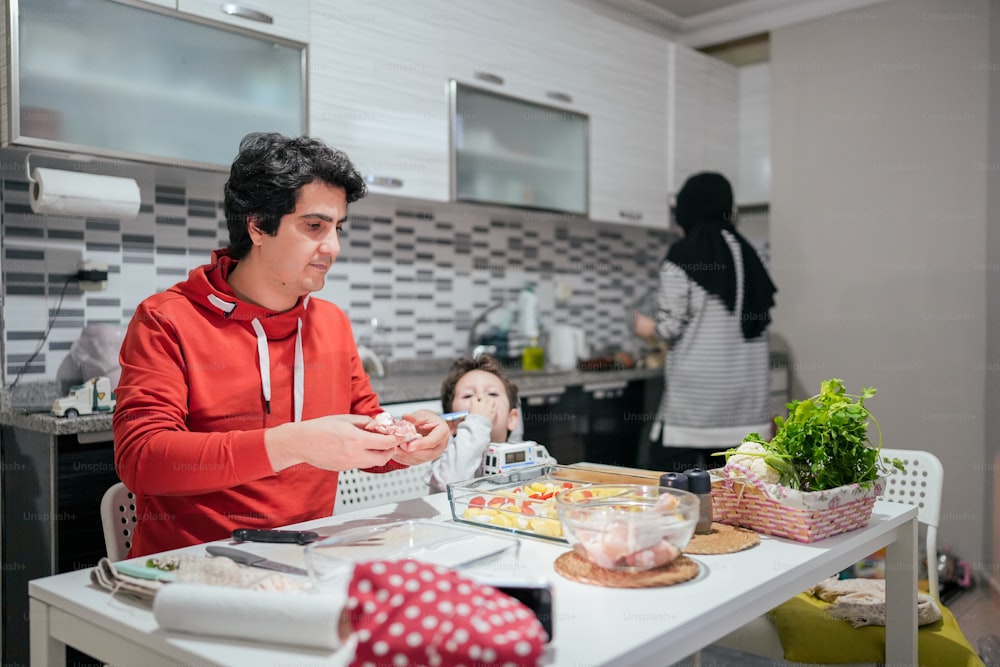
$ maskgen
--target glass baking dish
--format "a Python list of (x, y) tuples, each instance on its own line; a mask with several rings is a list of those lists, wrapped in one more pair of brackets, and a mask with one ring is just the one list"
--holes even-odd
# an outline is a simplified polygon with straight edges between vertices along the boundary
[(591, 468), (554, 465), (542, 465), (450, 484), (447, 489), (453, 521), (459, 523), (561, 543), (567, 543), (556, 512), (555, 495), (565, 488), (577, 488), (595, 484), (657, 484), (651, 473), (644, 476), (643, 471), (621, 472), (598, 466)]

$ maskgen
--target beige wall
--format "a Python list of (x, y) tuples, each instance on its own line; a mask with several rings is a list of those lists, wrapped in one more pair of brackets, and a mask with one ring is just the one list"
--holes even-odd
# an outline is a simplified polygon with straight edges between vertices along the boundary
[(985, 411), (987, 268), (1000, 257), (987, 255), (987, 146), (989, 83), (989, 0), (897, 0), (775, 31), (771, 41), (772, 145), (773, 180), (770, 231), (773, 276), (779, 288), (774, 331), (788, 345), (796, 365), (794, 393), (800, 398), (816, 392), (822, 379), (840, 376), (854, 392), (866, 384), (879, 389), (870, 406), (882, 426), (885, 447), (927, 449), (943, 459), (946, 475), (939, 544), (952, 547), (970, 563), (984, 559), (985, 485)]
[[(984, 461), (987, 498), (993, 498), (985, 504), (993, 510), (986, 513), (983, 528), (988, 541), (985, 561), (980, 568), (983, 573), (991, 575), (994, 586), (1000, 591), (1000, 412), (997, 408), (1000, 403), (1000, 264), (987, 271), (987, 357), (989, 370), (986, 375), (986, 449)], [(987, 231), (987, 255), (994, 264), (1000, 256), (1000, 183), (1000, 2), (994, 0), (991, 6), (990, 27), (990, 118), (987, 171), (988, 178)]]

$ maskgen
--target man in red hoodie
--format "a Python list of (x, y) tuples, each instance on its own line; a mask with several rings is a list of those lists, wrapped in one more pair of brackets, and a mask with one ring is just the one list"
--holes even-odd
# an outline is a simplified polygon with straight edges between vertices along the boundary
[(192, 270), (187, 280), (142, 301), (132, 318), (120, 354), (122, 372), (114, 417), (115, 457), (119, 477), (136, 496), (138, 517), (130, 557), (225, 538), (237, 527), (270, 528), (327, 516), (332, 512), (339, 471), (356, 467), (382, 473), (437, 458), (447, 446), (450, 429), (430, 410), (407, 415), (422, 437), (413, 441), (365, 430), (382, 410), (359, 359), (348, 316), (332, 303), (309, 296), (324, 286), (326, 275), (339, 253), (339, 233), (346, 219), (347, 205), (367, 194), (363, 179), (345, 154), (307, 137), (291, 139), (277, 134), (251, 134), (244, 138), (225, 187), (225, 207), (230, 245), (213, 253), (211, 263)]

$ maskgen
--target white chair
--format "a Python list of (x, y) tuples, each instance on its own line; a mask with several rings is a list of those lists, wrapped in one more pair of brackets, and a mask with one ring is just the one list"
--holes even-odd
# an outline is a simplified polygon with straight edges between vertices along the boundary
[(430, 489), (426, 479), (430, 462), (386, 473), (369, 473), (355, 469), (340, 472), (334, 508), (334, 514), (344, 513), (392, 502), (399, 502), (428, 495)]
[[(939, 597), (937, 565), (937, 548), (936, 543), (943, 489), (943, 467), (936, 455), (925, 451), (882, 448), (881, 453), (884, 457), (900, 459), (904, 464), (905, 472), (896, 471), (889, 476), (881, 500), (918, 506), (918, 522), (926, 525), (926, 549), (929, 589), (932, 595)], [(765, 614), (759, 617), (719, 641), (718, 645), (742, 650), (772, 659), (774, 666), (799, 664), (784, 661), (784, 650), (775, 627)]]
[(898, 458), (904, 463), (905, 474), (898, 471), (888, 477), (882, 500), (918, 506), (918, 521), (926, 526), (926, 551), (929, 592), (937, 598), (940, 594), (937, 567), (938, 560), (936, 544), (943, 490), (943, 466), (939, 459), (930, 452), (915, 450), (888, 449), (882, 448), (882, 455), (889, 458)]
[(131, 546), (131, 541), (137, 521), (135, 500), (135, 496), (123, 483), (119, 482), (111, 486), (102, 497), (100, 512), (107, 556), (113, 563), (125, 559)]

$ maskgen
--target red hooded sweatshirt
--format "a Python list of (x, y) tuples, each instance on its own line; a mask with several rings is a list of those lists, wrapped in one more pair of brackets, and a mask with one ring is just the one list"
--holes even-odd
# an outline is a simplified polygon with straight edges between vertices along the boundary
[[(113, 423), (117, 472), (136, 497), (138, 521), (129, 555), (134, 557), (228, 537), (235, 527), (272, 528), (331, 515), (339, 476), (304, 463), (274, 473), (264, 446), (265, 429), (295, 420), (298, 411), (302, 420), (336, 414), (377, 415), (381, 409), (357, 353), (349, 319), (335, 304), (306, 296), (290, 311), (278, 313), (238, 300), (225, 280), (236, 263), (224, 250), (216, 250), (210, 264), (192, 270), (187, 280), (142, 302), (132, 318), (120, 354), (122, 371)], [(392, 462), (372, 471), (381, 472), (406, 467)]]

